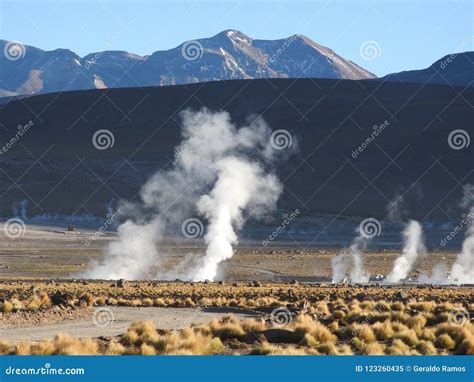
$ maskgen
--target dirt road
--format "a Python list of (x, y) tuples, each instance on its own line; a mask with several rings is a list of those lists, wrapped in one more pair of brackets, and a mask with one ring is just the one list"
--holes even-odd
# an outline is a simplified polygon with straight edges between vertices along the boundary
[[(222, 317), (231, 311), (222, 309), (204, 310), (189, 308), (170, 308), (150, 307), (144, 308), (122, 307), (107, 307), (105, 308), (96, 308), (92, 317), (88, 319), (67, 320), (58, 323), (5, 329), (0, 329), (0, 339), (15, 342), (23, 340), (33, 340), (52, 339), (57, 333), (61, 332), (77, 338), (88, 338), (102, 336), (112, 336), (125, 333), (130, 324), (135, 321), (152, 320), (159, 329), (180, 329), (188, 327), (192, 324), (207, 324), (214, 318)], [(232, 311), (234, 316), (244, 319), (256, 315), (250, 311)]]

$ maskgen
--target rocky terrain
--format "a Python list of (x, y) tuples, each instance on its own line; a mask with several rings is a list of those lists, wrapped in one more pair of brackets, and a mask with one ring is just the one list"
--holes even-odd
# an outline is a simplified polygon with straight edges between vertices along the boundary
[(226, 30), (212, 37), (188, 41), (172, 49), (165, 51), (158, 51), (146, 56), (141, 56), (128, 52), (107, 50), (91, 53), (82, 58), (69, 49), (57, 49), (53, 51), (44, 51), (38, 48), (0, 40), (0, 49), (8, 53), (0, 56), (0, 65), (2, 69), (0, 76), (0, 97), (23, 95), (75, 90), (172, 85), (220, 80), (270, 78), (322, 78), (345, 79), (364, 79), (375, 78), (373, 74), (303, 35), (295, 35), (278, 40), (262, 40), (254, 39), (236, 30)]

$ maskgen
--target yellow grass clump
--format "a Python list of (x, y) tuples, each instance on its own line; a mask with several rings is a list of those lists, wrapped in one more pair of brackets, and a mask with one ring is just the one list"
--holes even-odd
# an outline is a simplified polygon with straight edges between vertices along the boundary
[[(60, 311), (67, 315), (70, 308), (98, 305), (141, 307), (193, 307), (198, 306), (251, 308), (258, 311), (259, 318), (242, 320), (230, 315), (213, 321), (206, 325), (193, 325), (187, 329), (170, 331), (157, 329), (153, 322), (133, 323), (123, 335), (105, 339), (78, 340), (61, 334), (50, 341), (10, 343), (0, 343), (0, 354), (108, 354), (112, 355), (197, 354), (381, 354), (469, 354), (474, 355), (474, 326), (468, 319), (461, 323), (453, 321), (453, 310), (473, 311), (472, 292), (465, 288), (404, 288), (404, 299), (399, 298), (400, 288), (363, 286), (347, 286), (263, 283), (194, 283), (131, 281), (123, 288), (109, 282), (61, 283), (25, 282), (8, 284), (0, 282), (0, 323), (10, 324), (29, 316), (36, 319), (56, 305), (68, 307), (51, 313), (53, 317)], [(273, 325), (270, 312), (276, 307), (290, 309), (293, 320), (285, 325)]]
[(319, 322), (315, 320), (309, 316), (305, 315), (298, 315), (292, 325), (294, 332), (302, 338), (304, 338), (305, 334), (310, 334), (314, 339), (320, 343), (334, 343), (337, 341), (337, 337), (325, 326)]

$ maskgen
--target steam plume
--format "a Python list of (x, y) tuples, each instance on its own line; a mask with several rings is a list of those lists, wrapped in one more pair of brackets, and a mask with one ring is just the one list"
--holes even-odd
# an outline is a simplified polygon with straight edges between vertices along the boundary
[[(106, 248), (105, 257), (101, 263), (93, 263), (91, 271), (84, 273), (86, 277), (107, 279), (116, 278), (136, 279), (149, 277), (156, 278), (178, 277), (191, 280), (215, 279), (219, 262), (233, 256), (232, 246), (237, 242), (237, 230), (243, 227), (245, 216), (250, 214), (255, 218), (260, 218), (275, 207), (282, 188), (276, 177), (264, 169), (264, 165), (271, 165), (276, 153), (270, 142), (270, 130), (261, 118), (255, 118), (252, 122), (240, 128), (231, 123), (229, 114), (225, 112), (212, 113), (205, 108), (198, 112), (186, 111), (181, 113), (183, 124), (182, 130), (183, 140), (176, 150), (172, 168), (166, 171), (160, 171), (150, 178), (140, 191), (141, 202), (133, 205), (126, 205), (121, 209), (131, 217), (118, 228), (118, 238)], [(205, 238), (207, 248), (205, 256), (201, 259), (195, 254), (189, 254), (175, 269), (163, 270), (163, 265), (168, 255), (160, 247), (162, 235), (169, 230), (176, 230), (184, 220), (197, 214), (202, 215), (209, 223)]]
[(366, 249), (368, 243), (371, 238), (364, 233), (363, 227), (359, 229), (359, 235), (354, 239), (353, 243), (350, 247), (345, 249), (338, 255), (332, 259), (332, 283), (340, 283), (345, 279), (350, 278), (350, 281), (356, 283), (364, 283), (368, 282), (370, 277), (364, 267), (364, 260), (363, 253)]
[(390, 200), (386, 207), (388, 220), (394, 222), (398, 222), (402, 220), (402, 216), (404, 216), (406, 212), (405, 211), (405, 204), (404, 195), (401, 193), (397, 193), (392, 200)]
[(158, 219), (145, 224), (138, 224), (129, 220), (118, 227), (118, 239), (107, 246), (105, 260), (101, 263), (93, 262), (91, 270), (87, 271), (83, 276), (94, 279), (121, 279), (119, 278), (134, 279), (145, 278), (149, 276), (149, 271), (151, 267), (160, 265), (160, 258), (158, 250), (158, 246), (162, 230), (162, 224)]
[(464, 195), (460, 206), (470, 211), (465, 219), (468, 223), (465, 234), (465, 238), (462, 245), (461, 253), (459, 253), (449, 273), (447, 270), (446, 264), (442, 263), (437, 264), (433, 269), (430, 275), (421, 275), (419, 281), (421, 282), (439, 284), (467, 284), (474, 283), (474, 219), (472, 218), (474, 215), (474, 185), (468, 184), (464, 186)]
[[(453, 283), (457, 284), (470, 283), (474, 283), (474, 221), (471, 219), (467, 228), (464, 241), (463, 240), (462, 251), (458, 256), (451, 270), (450, 277)], [(474, 216), (474, 185), (466, 185), (464, 188), (464, 197), (461, 205), (464, 207), (469, 208), (469, 216)]]
[(388, 275), (386, 280), (389, 282), (395, 283), (406, 278), (415, 265), (418, 257), (426, 253), (426, 249), (424, 243), (422, 227), (417, 221), (411, 220), (405, 227), (403, 232), (404, 240), (404, 246), (402, 254), (395, 260), (394, 267), (390, 274)]
[(24, 200), (14, 202), (12, 206), (13, 211), (13, 215), (14, 217), (18, 217), (24, 220), (27, 220), (27, 210), (28, 200), (24, 199)]
[(347, 279), (350, 268), (350, 264), (351, 260), (350, 256), (347, 250), (343, 250), (341, 253), (331, 259), (332, 273), (332, 283), (340, 283)]
[(281, 192), (281, 187), (276, 177), (272, 175), (265, 175), (261, 167), (237, 158), (225, 158), (219, 164), (218, 179), (211, 193), (202, 197), (198, 203), (198, 209), (211, 221), (205, 239), (208, 245), (206, 255), (203, 260), (203, 265), (199, 268), (194, 277), (194, 281), (201, 281), (207, 279), (212, 280), (216, 277), (218, 263), (233, 256), (232, 245), (238, 241), (233, 226), (240, 228), (243, 224), (242, 212), (245, 208), (249, 208), (254, 212), (254, 216), (260, 216), (267, 208), (271, 208), (276, 202)]

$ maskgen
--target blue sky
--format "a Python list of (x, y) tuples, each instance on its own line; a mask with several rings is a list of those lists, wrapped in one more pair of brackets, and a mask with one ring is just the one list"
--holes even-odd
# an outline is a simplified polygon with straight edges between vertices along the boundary
[[(209, 1), (97, 0), (0, 0), (0, 38), (17, 41), (47, 50), (58, 48), (68, 48), (83, 56), (88, 53), (106, 50), (124, 50), (143, 55), (159, 50), (172, 48), (187, 40), (211, 36), (225, 29), (237, 29), (254, 38), (273, 39), (287, 37), (296, 33), (303, 34), (378, 75), (383, 75), (392, 72), (426, 67), (446, 54), (473, 49), (474, 23), (473, 1), (459, 0), (429, 0), (369, 1), (358, 0), (308, 1), (272, 1), (268, 0), (244, 1)], [(371, 61), (361, 57), (360, 48), (365, 41), (375, 41), (380, 47), (380, 55)]]

